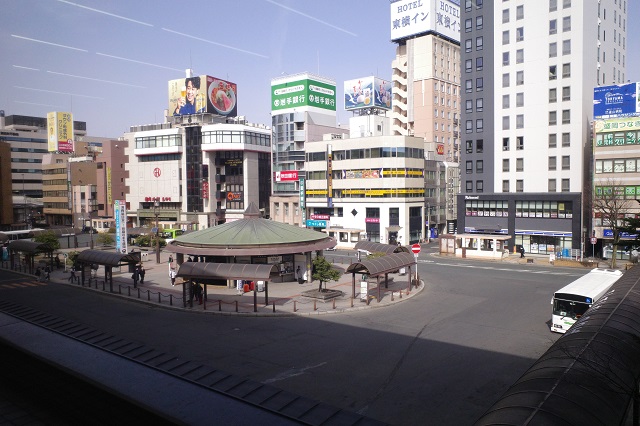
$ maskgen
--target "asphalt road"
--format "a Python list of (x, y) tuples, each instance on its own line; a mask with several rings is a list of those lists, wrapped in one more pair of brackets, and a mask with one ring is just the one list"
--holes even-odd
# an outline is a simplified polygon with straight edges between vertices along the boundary
[(587, 272), (569, 268), (449, 259), (430, 256), (433, 248), (423, 250), (419, 260), (419, 271), (427, 286), (423, 292), (401, 303), (389, 307), (336, 315), (291, 318), (243, 317), (173, 311), (139, 304), (72, 287), (54, 284), (35, 287), (0, 289), (0, 299), (24, 305), (148, 345), (186, 359), (204, 363), (231, 374), (274, 386), (391, 424), (449, 425), (471, 424), (560, 336), (549, 332), (550, 302), (552, 292)]

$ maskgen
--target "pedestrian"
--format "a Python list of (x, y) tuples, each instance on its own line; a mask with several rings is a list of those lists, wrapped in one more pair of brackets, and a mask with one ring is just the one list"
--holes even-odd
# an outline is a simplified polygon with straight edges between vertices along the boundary
[(45, 268), (44, 273), (44, 277), (45, 281), (49, 281), (50, 279), (50, 273), (51, 271), (49, 266), (47, 265)]
[(56, 269), (60, 269), (61, 267), (61, 262), (58, 254), (55, 259), (56, 267)]
[(38, 281), (42, 281), (42, 274), (40, 266), (39, 268), (38, 266), (35, 272), (35, 275), (38, 279)]
[(137, 267), (134, 267), (132, 278), (134, 284), (134, 288), (137, 288), (137, 286), (139, 279), (139, 272)]
[(169, 272), (169, 276), (171, 281), (171, 285), (174, 286), (175, 286), (175, 281), (177, 274), (175, 268), (171, 268)]
[(303, 279), (301, 269), (299, 265), (298, 266), (296, 270), (296, 277), (298, 281), (299, 284), (303, 284)]
[(171, 254), (169, 256), (169, 264), (171, 265), (173, 262), (173, 258)]
[(71, 268), (70, 272), (70, 276), (68, 280), (69, 281), (72, 283), (75, 282), (76, 278), (76, 270), (75, 265)]
[(192, 262), (193, 261), (191, 257), (192, 256), (188, 256), (187, 262)]
[(525, 251), (524, 246), (521, 246), (520, 249), (521, 258), (525, 258)]
[(139, 267), (140, 282), (141, 285), (144, 284), (144, 280), (146, 272), (143, 265), (141, 264)]
[(198, 283), (196, 283), (194, 284), (195, 290), (195, 296), (199, 303), (200, 304), (204, 303), (203, 302), (203, 290), (202, 286)]

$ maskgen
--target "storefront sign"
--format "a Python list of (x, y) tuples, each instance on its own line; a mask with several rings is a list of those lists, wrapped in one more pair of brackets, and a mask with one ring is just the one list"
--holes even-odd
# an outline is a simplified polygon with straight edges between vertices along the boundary
[(311, 228), (326, 228), (327, 226), (327, 222), (323, 220), (306, 220), (306, 227)]

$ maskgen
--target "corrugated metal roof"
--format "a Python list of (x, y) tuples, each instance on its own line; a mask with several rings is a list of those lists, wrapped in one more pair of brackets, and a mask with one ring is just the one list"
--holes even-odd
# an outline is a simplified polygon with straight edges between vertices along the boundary
[(357, 250), (366, 251), (371, 253), (375, 253), (377, 252), (387, 254), (404, 252), (407, 253), (411, 253), (408, 247), (380, 243), (368, 241), (360, 241), (356, 243), (354, 248)]
[(346, 271), (346, 272), (359, 273), (366, 273), (372, 276), (376, 276), (395, 271), (403, 267), (416, 264), (414, 254), (404, 253), (394, 253), (381, 257), (368, 260), (363, 260), (359, 262), (350, 264)]
[(278, 265), (254, 264), (242, 264), (224, 263), (202, 262), (185, 262), (180, 267), (176, 276), (192, 279), (212, 279), (216, 278), (231, 279), (258, 280), (268, 281), (272, 275), (278, 275)]
[(52, 250), (47, 244), (26, 240), (17, 240), (9, 242), (8, 246), (8, 250), (17, 251), (25, 253), (33, 254), (47, 252), (51, 252)]
[(103, 265), (115, 267), (123, 264), (139, 262), (138, 254), (123, 254), (98, 250), (83, 250), (78, 256), (78, 262)]

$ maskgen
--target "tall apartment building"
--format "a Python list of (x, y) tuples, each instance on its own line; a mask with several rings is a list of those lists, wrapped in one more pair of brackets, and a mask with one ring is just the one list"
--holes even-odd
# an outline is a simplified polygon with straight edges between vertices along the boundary
[(586, 229), (582, 218), (586, 162), (589, 158), (593, 109), (593, 88), (600, 84), (621, 83), (625, 78), (627, 9), (625, 0), (576, 1), (566, 0), (546, 0), (534, 3), (521, 0), (501, 1), (464, 0), (461, 10), (462, 120), (464, 147), (462, 154), (462, 192), (458, 198), (458, 232), (499, 233), (511, 235), (510, 248), (523, 245), (528, 253), (547, 253), (563, 248), (583, 248)]
[(430, 225), (435, 225), (442, 233), (446, 223), (452, 223), (457, 213), (456, 198), (459, 191), (458, 176), (458, 164), (460, 160), (460, 21), (459, 2), (446, 0), (434, 2), (419, 2), (400, 0), (391, 3), (391, 40), (397, 43), (396, 56), (392, 63), (393, 105), (391, 116), (393, 134), (419, 137), (425, 140), (426, 169), (427, 177), (432, 171), (436, 179), (428, 179), (425, 183), (427, 190), (425, 207)]

